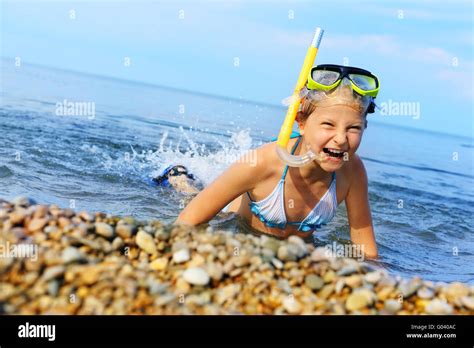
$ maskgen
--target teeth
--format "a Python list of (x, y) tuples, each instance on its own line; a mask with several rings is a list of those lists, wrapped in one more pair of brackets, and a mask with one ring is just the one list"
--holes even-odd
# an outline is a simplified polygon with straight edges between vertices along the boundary
[(343, 152), (338, 150), (332, 149), (329, 148), (328, 150), (331, 152), (338, 154)]

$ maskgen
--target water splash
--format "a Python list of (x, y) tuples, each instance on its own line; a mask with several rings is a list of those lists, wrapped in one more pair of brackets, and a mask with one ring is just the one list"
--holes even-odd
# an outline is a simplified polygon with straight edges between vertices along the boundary
[(113, 151), (103, 150), (94, 145), (82, 144), (81, 149), (97, 158), (99, 166), (109, 174), (122, 176), (137, 176), (144, 180), (149, 180), (161, 174), (167, 166), (180, 164), (186, 166), (190, 172), (194, 174), (205, 187), (209, 184), (230, 166), (253, 147), (261, 145), (260, 141), (256, 144), (250, 135), (249, 129), (241, 130), (237, 132), (228, 131), (230, 138), (216, 139), (215, 144), (207, 143), (199, 143), (193, 132), (185, 131), (181, 126), (178, 138), (175, 134), (175, 140), (171, 139), (169, 132), (165, 131), (162, 135), (156, 150), (151, 149), (138, 151), (130, 144), (130, 151)]

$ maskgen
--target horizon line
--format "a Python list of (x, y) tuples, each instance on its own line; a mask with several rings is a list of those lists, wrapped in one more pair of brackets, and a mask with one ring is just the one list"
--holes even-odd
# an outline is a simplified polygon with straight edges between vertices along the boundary
[[(148, 82), (105, 75), (57, 67), (50, 66), (37, 63), (27, 62), (21, 62), (24, 64), (49, 70), (54, 70), (71, 74), (88, 76), (100, 79), (118, 81), (116, 82), (141, 85), (154, 88), (169, 90), (190, 94), (198, 95), (206, 97), (221, 99), (225, 99), (241, 103), (254, 105), (256, 104), (275, 109), (286, 110), (288, 109), (286, 107), (271, 103), (222, 95), (206, 92), (190, 90), (178, 87), (169, 86)], [(471, 136), (444, 132), (420, 128), (401, 125), (396, 125), (383, 122), (371, 120), (369, 120), (378, 125), (388, 127), (394, 127), (414, 131), (419, 131), (469, 139), (472, 141), (473, 137)], [(0, 56), (0, 59), (5, 60), (15, 60), (11, 57)]]

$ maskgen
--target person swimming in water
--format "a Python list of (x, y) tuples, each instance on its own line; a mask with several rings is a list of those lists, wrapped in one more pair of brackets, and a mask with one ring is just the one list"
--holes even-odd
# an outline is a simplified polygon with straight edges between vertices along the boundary
[(187, 171), (189, 170), (185, 166), (181, 165), (170, 165), (157, 177), (153, 178), (153, 182), (158, 185), (166, 187), (172, 187), (177, 191), (189, 195), (195, 195), (199, 193), (195, 176)]
[(236, 212), (247, 220), (251, 227), (261, 232), (281, 238), (297, 235), (304, 238), (332, 220), (340, 203), (345, 200), (352, 243), (361, 246), (366, 257), (374, 258), (378, 255), (368, 197), (368, 180), (363, 161), (357, 154), (367, 122), (366, 117), (368, 113), (373, 113), (379, 85), (378, 79), (367, 70), (339, 65), (320, 65), (312, 69), (302, 93), (302, 103), (296, 118), (300, 131), (288, 144), (288, 151), (299, 156), (310, 150), (320, 156), (303, 167), (284, 166), (276, 151), (276, 143), (272, 142), (257, 148), (257, 164), (239, 159), (194, 198), (181, 212), (176, 220), (178, 224), (196, 225), (207, 222), (226, 207), (228, 212)]

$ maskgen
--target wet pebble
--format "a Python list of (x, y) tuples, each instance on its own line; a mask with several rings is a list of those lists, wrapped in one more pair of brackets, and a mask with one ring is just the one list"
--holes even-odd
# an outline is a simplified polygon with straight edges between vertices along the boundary
[(347, 276), (356, 273), (358, 270), (356, 266), (351, 264), (349, 265), (343, 266), (337, 273), (338, 276)]
[(168, 264), (168, 259), (167, 257), (164, 257), (156, 259), (149, 264), (151, 265), (149, 265), (152, 270), (159, 271), (165, 270)]
[(320, 277), (316, 275), (312, 274), (305, 276), (305, 285), (311, 289), (313, 290), (317, 290), (321, 289), (324, 285), (324, 280)]
[(125, 223), (120, 223), (122, 224), (117, 224), (116, 229), (116, 231), (117, 235), (124, 239), (127, 239), (131, 237), (132, 235), (132, 226), (129, 225)]
[(186, 247), (185, 249), (181, 249), (173, 253), (173, 262), (178, 264), (186, 262), (190, 260), (190, 254), (188, 249)]
[(415, 278), (408, 281), (404, 281), (399, 284), (398, 289), (398, 290), (404, 298), (407, 298), (413, 295), (422, 285), (421, 279)]
[(36, 218), (32, 220), (31, 220), (29, 224), (28, 225), (28, 230), (31, 232), (37, 231), (42, 229), (46, 224), (48, 221), (48, 219), (46, 218)]
[(431, 299), (434, 297), (435, 293), (433, 290), (427, 287), (421, 287), (417, 292), (417, 296), (422, 299)]
[(184, 271), (183, 275), (183, 279), (187, 281), (189, 283), (193, 285), (199, 285), (203, 286), (208, 284), (210, 280), (209, 276), (205, 270), (201, 268), (189, 268)]
[(395, 314), (396, 313), (402, 308), (402, 304), (397, 300), (391, 299), (389, 299), (385, 301), (384, 306), (384, 310), (391, 314)]
[(96, 222), (95, 225), (95, 231), (97, 234), (106, 238), (112, 238), (114, 235), (114, 228), (106, 223), (100, 222)]
[(54, 266), (47, 268), (44, 272), (42, 276), (42, 280), (47, 282), (48, 281), (56, 278), (61, 276), (65, 273), (66, 269), (65, 266), (61, 265), (57, 265), (59, 266)]
[(361, 289), (351, 293), (347, 298), (345, 306), (347, 310), (352, 311), (356, 311), (364, 308), (371, 305), (373, 301), (374, 294), (368, 290), (362, 289)]
[(298, 257), (299, 250), (298, 249), (295, 245), (289, 244), (287, 245), (283, 245), (279, 247), (277, 255), (278, 257), (281, 261), (296, 261)]
[(451, 314), (453, 310), (453, 307), (445, 301), (439, 299), (435, 299), (431, 301), (430, 301), (426, 307), (426, 313), (436, 315), (442, 315)]
[(65, 264), (82, 261), (86, 259), (84, 254), (78, 249), (74, 247), (68, 247), (62, 251), (62, 262)]
[(136, 236), (136, 242), (139, 247), (144, 251), (149, 254), (153, 255), (157, 254), (157, 248), (152, 236), (149, 234), (143, 231), (139, 231)]
[(370, 272), (365, 275), (364, 278), (365, 281), (372, 284), (376, 284), (381, 278), (381, 273), (378, 271), (372, 271), (374, 272)]
[(474, 296), (465, 296), (461, 298), (461, 302), (463, 306), (472, 311), (474, 311)]

